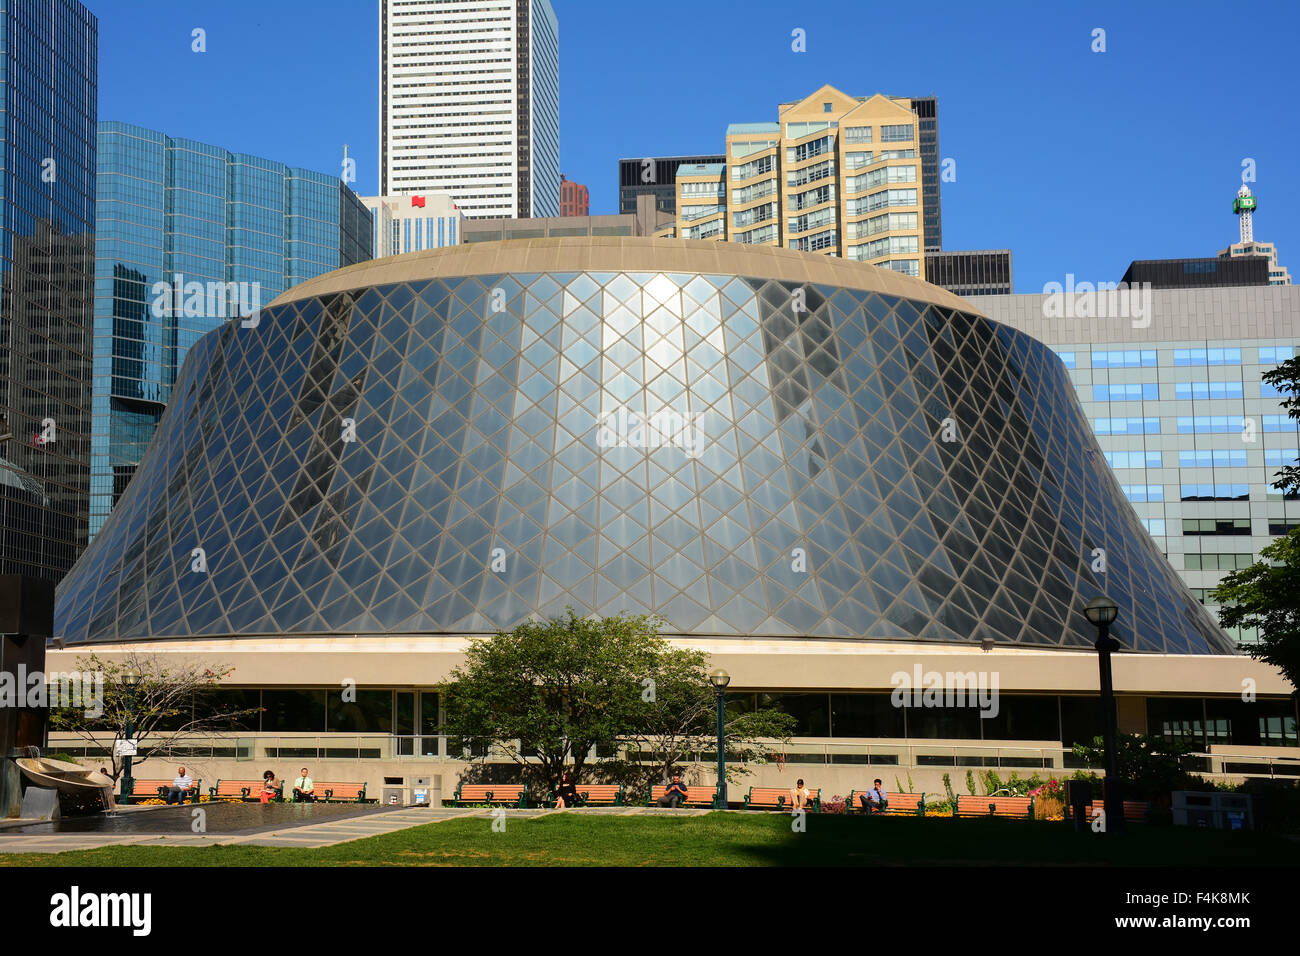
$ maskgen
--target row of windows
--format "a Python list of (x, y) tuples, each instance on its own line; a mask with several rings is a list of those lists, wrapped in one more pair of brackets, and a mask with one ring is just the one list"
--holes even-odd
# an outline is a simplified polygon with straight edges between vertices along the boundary
[(857, 176), (847, 178), (845, 185), (846, 191), (852, 193), (861, 192), (888, 183), (895, 183), (916, 182), (916, 165), (905, 165), (903, 166), (886, 166), (863, 173)]
[(683, 205), (680, 210), (680, 218), (684, 221), (688, 222), (704, 217), (718, 214), (725, 211), (725, 207), (721, 205)]
[(836, 247), (838, 240), (836, 230), (832, 229), (806, 237), (789, 240), (787, 247), (801, 251), (816, 251)]
[(833, 184), (827, 184), (801, 193), (790, 195), (788, 205), (791, 211), (798, 211), (812, 206), (831, 201), (835, 199), (835, 188)]
[(1122, 451), (1118, 452), (1104, 452), (1104, 456), (1107, 463), (1112, 469), (1127, 468), (1158, 468), (1162, 466), (1162, 457), (1160, 451)]
[(917, 229), (917, 214), (913, 212), (895, 212), (876, 216), (866, 220), (847, 223), (846, 238), (855, 239), (888, 231), (905, 231)]
[(735, 204), (743, 204), (777, 192), (777, 179), (768, 179), (736, 190), (732, 192), (731, 202)]
[(724, 196), (726, 191), (725, 182), (701, 181), (685, 181), (678, 184), (683, 195), (702, 196), (709, 196), (713, 195)]
[(1130, 502), (1163, 502), (1163, 485), (1137, 485), (1121, 484), (1121, 491)]
[(732, 237), (732, 241), (745, 244), (757, 244), (772, 241), (777, 238), (777, 228), (773, 223), (749, 231), (736, 234)]
[(1159, 386), (1155, 383), (1129, 383), (1125, 384), (1098, 384), (1093, 386), (1093, 401), (1130, 401), (1155, 400), (1159, 398)]
[[(1254, 422), (1254, 418), (1243, 418), (1239, 416), (1178, 416), (1177, 421), (1178, 432), (1186, 434), (1221, 433), (1248, 433)], [(1266, 432), (1278, 432), (1297, 431), (1300, 425), (1284, 415), (1265, 415), (1261, 417), (1260, 428)]]
[(737, 228), (746, 226), (774, 218), (776, 214), (776, 203), (770, 202), (749, 209), (734, 213), (732, 217), (732, 225)]
[(745, 164), (732, 167), (732, 180), (742, 180), (766, 173), (772, 172), (775, 168), (775, 156), (764, 156)]
[(893, 254), (915, 253), (919, 251), (919, 242), (918, 237), (914, 236), (889, 236), (869, 242), (858, 247), (866, 258), (873, 258)]
[(837, 212), (834, 207), (828, 207), (817, 211), (792, 218), (787, 221), (787, 226), (790, 233), (803, 232), (836, 222)]
[(1212, 518), (1192, 518), (1182, 520), (1182, 532), (1184, 536), (1217, 535), (1251, 535), (1251, 518), (1216, 519)]
[(1194, 348), (1192, 349), (1174, 349), (1174, 366), (1233, 365), (1241, 364), (1241, 348)]
[(1099, 418), (1093, 420), (1093, 430), (1096, 435), (1160, 434), (1160, 418), (1138, 418)]
[(1187, 483), (1180, 486), (1181, 500), (1185, 501), (1208, 500), (1224, 501), (1243, 500), (1249, 500), (1249, 485), (1245, 483)]
[(823, 162), (789, 172), (787, 176), (787, 185), (792, 187), (811, 182), (815, 182), (833, 175), (833, 164), (828, 160)]
[(832, 147), (832, 137), (827, 136), (791, 147), (786, 148), (787, 162), (800, 162), (829, 152)]
[(1253, 562), (1252, 555), (1248, 553), (1224, 554), (1208, 554), (1186, 553), (1184, 557), (1184, 570), (1223, 570), (1227, 571), (1243, 569), (1249, 567)]

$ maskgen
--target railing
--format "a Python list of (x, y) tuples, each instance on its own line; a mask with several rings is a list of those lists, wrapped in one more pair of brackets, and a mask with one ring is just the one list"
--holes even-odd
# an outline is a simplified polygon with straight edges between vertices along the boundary
[[(916, 769), (953, 767), (1018, 770), (1074, 770), (1087, 765), (1061, 745), (1042, 747), (994, 746), (976, 744), (878, 743), (844, 743), (803, 739), (768, 746), (772, 748), (748, 763), (752, 765), (777, 764), (804, 766), (864, 765)], [(186, 738), (170, 749), (171, 756), (180, 759), (231, 759), (240, 761), (352, 759), (359, 760), (439, 760), (459, 763), (466, 758), (452, 748), (446, 735), (336, 734), (258, 734)], [(1300, 751), (1295, 756), (1197, 752), (1184, 757), (1184, 769), (1201, 774), (1300, 779)], [(108, 754), (111, 739), (96, 749), (77, 735), (51, 734), (47, 750), (95, 760)], [(689, 755), (687, 763), (716, 764), (716, 752), (703, 750)], [(473, 756), (503, 762), (511, 759), (495, 746), (486, 753), (477, 747)], [(652, 760), (652, 755), (619, 749), (630, 761)], [(143, 754), (150, 750), (147, 738), (140, 746)], [(605, 754), (591, 754), (597, 760)]]

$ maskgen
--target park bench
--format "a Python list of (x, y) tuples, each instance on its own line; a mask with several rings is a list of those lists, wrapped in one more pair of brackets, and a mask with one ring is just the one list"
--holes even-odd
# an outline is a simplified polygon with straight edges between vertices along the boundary
[[(717, 786), (697, 786), (687, 786), (687, 794), (685, 798), (678, 806), (683, 807), (704, 807), (713, 808), (716, 800), (717, 792)], [(653, 785), (646, 802), (646, 806), (655, 807), (659, 800), (664, 797), (667, 791), (667, 785)]]
[(1033, 797), (993, 796), (976, 796), (958, 795), (953, 817), (1001, 817), (1021, 819), (1033, 819)]
[[(883, 813), (887, 814), (924, 816), (924, 793), (885, 793), (887, 805)], [(846, 807), (846, 813), (864, 813), (861, 802), (861, 797), (870, 793), (868, 790), (854, 790), (850, 792)], [(880, 810), (872, 813), (881, 814)]]
[[(579, 801), (578, 806), (623, 806), (623, 785), (575, 785)], [(548, 795), (546, 802), (548, 806), (555, 807), (557, 798), (556, 792), (552, 791)]]
[[(1147, 801), (1136, 801), (1124, 800), (1123, 805), (1123, 811), (1124, 819), (1129, 822), (1140, 823), (1149, 822), (1151, 813), (1151, 803)], [(1094, 803), (1089, 803), (1084, 808), (1085, 821), (1091, 822), (1093, 818), (1094, 807), (1101, 808), (1104, 804)], [(1065, 820), (1070, 822), (1073, 818), (1071, 806), (1066, 805), (1065, 810)]]
[[(210, 798), (214, 800), (223, 799), (236, 799), (246, 801), (259, 801), (263, 786), (263, 780), (225, 780), (219, 779), (216, 786), (209, 789)], [(277, 795), (278, 798), (281, 791)]]
[[(366, 783), (323, 782), (313, 781), (313, 795), (316, 802), (349, 802), (362, 803), (366, 802), (365, 795)], [(293, 802), (299, 802), (295, 794)]]
[[(146, 780), (135, 778), (132, 783), (132, 789), (128, 792), (124, 792), (117, 801), (126, 804), (151, 799), (161, 799), (165, 800), (168, 792), (172, 786), (172, 780)], [(201, 780), (195, 780), (182, 802), (197, 803), (201, 792)]]
[[(792, 805), (791, 790), (782, 788), (767, 788), (751, 787), (744, 801), (743, 809), (782, 810), (789, 810)], [(820, 812), (820, 789), (809, 788), (810, 797), (809, 802), (809, 809), (815, 813)]]
[(454, 796), (454, 805), (458, 807), (473, 804), (502, 804), (522, 808), (526, 805), (527, 790), (526, 785), (510, 784), (462, 784), (458, 786)]

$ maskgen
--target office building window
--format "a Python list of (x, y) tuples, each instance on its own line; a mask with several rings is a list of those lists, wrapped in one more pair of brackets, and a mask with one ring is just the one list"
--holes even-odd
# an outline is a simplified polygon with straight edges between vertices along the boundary
[(1093, 351), (1091, 359), (1093, 368), (1157, 367), (1157, 352), (1153, 350), (1108, 350), (1106, 351)]
[(1183, 483), (1181, 487), (1181, 500), (1186, 501), (1208, 500), (1221, 501), (1244, 501), (1249, 499), (1249, 485), (1245, 483)]

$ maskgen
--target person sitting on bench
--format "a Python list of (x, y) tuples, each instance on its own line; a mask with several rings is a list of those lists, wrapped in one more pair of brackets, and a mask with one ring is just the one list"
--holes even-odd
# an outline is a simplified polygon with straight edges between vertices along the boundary
[(887, 794), (883, 788), (881, 779), (876, 778), (872, 789), (860, 795), (863, 810), (869, 813), (876, 812), (883, 812), (887, 807), (888, 803)]
[(308, 773), (308, 768), (302, 768), (300, 777), (296, 779), (293, 785), (293, 794), (295, 801), (302, 802), (314, 802), (316, 798), (314, 794), (314, 784)]
[(672, 781), (668, 786), (664, 795), (657, 801), (657, 805), (661, 807), (676, 808), (687, 799), (688, 789), (681, 781), (681, 772), (673, 772)]
[(186, 797), (193, 788), (193, 780), (186, 772), (185, 767), (178, 767), (177, 774), (168, 790), (166, 798), (166, 804), (183, 804)]

